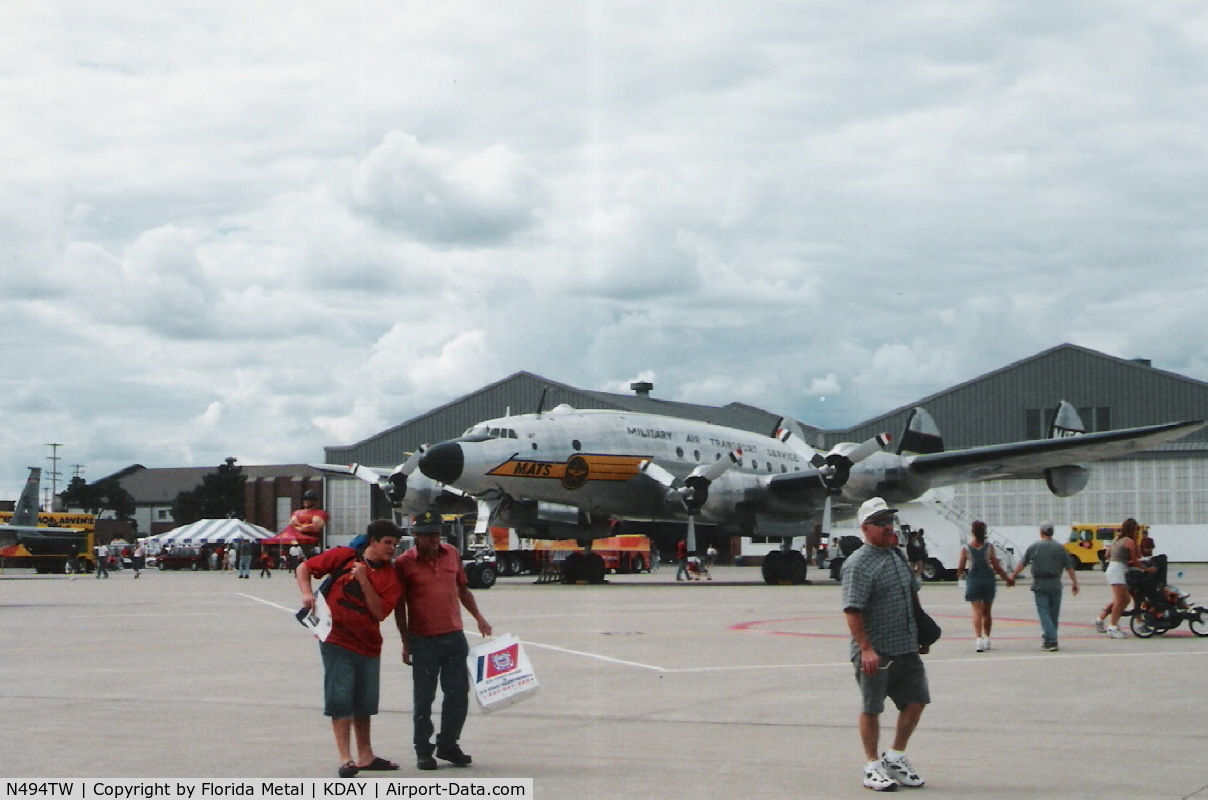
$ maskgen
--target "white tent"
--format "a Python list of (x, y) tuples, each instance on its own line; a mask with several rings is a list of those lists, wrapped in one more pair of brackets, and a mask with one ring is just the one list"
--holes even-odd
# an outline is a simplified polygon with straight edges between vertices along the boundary
[(169, 545), (196, 545), (220, 543), (228, 543), (240, 540), (257, 541), (274, 535), (266, 529), (239, 519), (205, 519), (147, 538), (147, 543), (160, 546)]

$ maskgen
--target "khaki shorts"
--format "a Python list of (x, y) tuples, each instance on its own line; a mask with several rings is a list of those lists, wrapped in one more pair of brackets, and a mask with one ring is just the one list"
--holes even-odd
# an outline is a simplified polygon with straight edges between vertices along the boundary
[(1120, 562), (1108, 562), (1105, 574), (1108, 585), (1127, 585), (1127, 566)]
[(928, 684), (923, 661), (917, 653), (894, 657), (881, 656), (881, 666), (876, 675), (867, 675), (862, 671), (858, 657), (853, 660), (856, 680), (861, 689), (863, 713), (878, 714), (883, 713), (885, 697), (892, 699), (899, 711), (912, 703), (928, 704), (930, 700)]

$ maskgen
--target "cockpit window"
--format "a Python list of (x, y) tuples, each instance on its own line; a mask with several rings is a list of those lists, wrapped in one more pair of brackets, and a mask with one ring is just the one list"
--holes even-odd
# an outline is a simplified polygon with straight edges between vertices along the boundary
[(501, 438), (519, 439), (518, 434), (514, 429), (510, 429), (497, 427), (490, 427), (485, 424), (478, 424), (467, 429), (461, 437)]

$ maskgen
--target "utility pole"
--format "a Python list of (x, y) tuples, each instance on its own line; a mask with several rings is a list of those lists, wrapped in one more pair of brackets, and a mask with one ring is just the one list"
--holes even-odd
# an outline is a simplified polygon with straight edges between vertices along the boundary
[(46, 458), (52, 462), (52, 467), (50, 473), (52, 484), (50, 503), (48, 505), (48, 510), (52, 513), (56, 511), (57, 495), (57, 479), (60, 475), (58, 468), (58, 463), (61, 459), (57, 454), (57, 449), (62, 446), (62, 443), (46, 443), (48, 447), (52, 448), (52, 455)]

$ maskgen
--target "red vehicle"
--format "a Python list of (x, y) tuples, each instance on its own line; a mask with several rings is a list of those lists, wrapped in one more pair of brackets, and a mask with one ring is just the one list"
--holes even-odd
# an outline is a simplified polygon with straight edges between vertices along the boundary
[(195, 571), (208, 568), (206, 554), (199, 548), (179, 546), (168, 550), (161, 551), (155, 558), (156, 566), (161, 570), (174, 570), (189, 569)]

